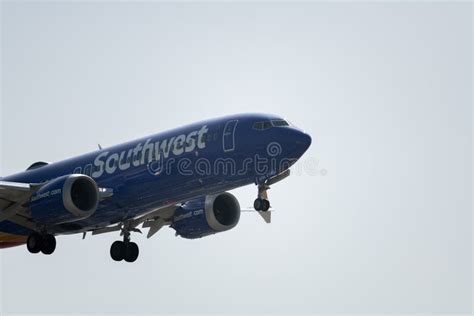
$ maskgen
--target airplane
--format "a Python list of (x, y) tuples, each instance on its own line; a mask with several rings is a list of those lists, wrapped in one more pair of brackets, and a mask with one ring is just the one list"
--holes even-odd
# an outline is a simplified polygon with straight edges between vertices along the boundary
[(82, 233), (83, 237), (112, 232), (120, 233), (123, 238), (113, 243), (110, 248), (110, 256), (115, 261), (135, 262), (139, 255), (138, 245), (131, 241), (131, 234), (148, 228), (147, 238), (153, 237), (164, 225), (173, 228), (177, 236), (190, 239), (199, 238), (233, 229), (238, 223), (242, 209), (237, 198), (227, 191), (243, 186), (254, 184), (258, 188), (252, 211), (260, 214), (267, 223), (271, 222), (270, 204), (267, 192), (271, 186), (289, 176), (291, 167), (308, 149), (312, 140), (309, 135), (279, 116), (267, 114), (238, 114), (203, 121), (106, 148), (99, 146), (98, 150), (76, 157), (53, 163), (35, 162), (24, 171), (0, 179), (0, 248), (7, 248), (26, 244), (29, 252), (50, 255), (56, 250), (56, 236)]

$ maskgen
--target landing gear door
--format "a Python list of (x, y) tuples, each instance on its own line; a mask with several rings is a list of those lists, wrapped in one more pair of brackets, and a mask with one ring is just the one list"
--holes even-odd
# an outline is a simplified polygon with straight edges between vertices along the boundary
[(226, 123), (223, 132), (223, 151), (226, 152), (230, 152), (234, 150), (235, 148), (235, 132), (238, 121), (239, 120), (231, 120)]

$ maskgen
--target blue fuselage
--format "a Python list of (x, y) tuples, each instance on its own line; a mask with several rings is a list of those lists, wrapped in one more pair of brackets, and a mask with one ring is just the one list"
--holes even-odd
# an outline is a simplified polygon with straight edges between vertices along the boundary
[[(188, 201), (201, 196), (221, 192), (252, 183), (260, 183), (290, 167), (306, 150), (311, 142), (311, 138), (296, 127), (271, 122), (284, 122), (280, 117), (260, 114), (244, 114), (225, 117), (204, 121), (89, 153), (84, 155), (39, 167), (2, 178), (2, 181), (29, 183), (42, 183), (61, 176), (76, 173), (88, 174), (95, 180), (100, 188), (106, 188), (113, 191), (113, 195), (101, 201), (96, 212), (88, 218), (51, 228), (57, 233), (73, 233), (117, 223), (152, 211), (166, 205)], [(28, 235), (30, 230), (8, 221), (0, 222), (0, 231), (17, 235)], [(56, 216), (52, 212), (46, 216)]]

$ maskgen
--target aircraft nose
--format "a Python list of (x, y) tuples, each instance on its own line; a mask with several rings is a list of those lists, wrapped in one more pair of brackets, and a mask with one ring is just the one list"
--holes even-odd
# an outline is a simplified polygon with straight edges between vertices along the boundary
[(295, 128), (286, 130), (288, 131), (288, 136), (286, 146), (289, 157), (299, 159), (307, 150), (311, 144), (312, 140), (311, 136), (304, 132)]
[(301, 155), (310, 147), (312, 140), (311, 136), (305, 132), (299, 131), (298, 134), (296, 141), (296, 142), (298, 149), (301, 153)]

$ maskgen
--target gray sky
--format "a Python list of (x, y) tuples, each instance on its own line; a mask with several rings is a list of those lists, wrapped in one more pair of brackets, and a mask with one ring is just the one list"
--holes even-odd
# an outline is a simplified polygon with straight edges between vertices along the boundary
[[(271, 189), (270, 198), (277, 211), (270, 226), (255, 215), (245, 213), (236, 229), (210, 237), (191, 241), (175, 237), (168, 227), (149, 240), (142, 236), (133, 236), (142, 253), (135, 265), (114, 263), (109, 257), (109, 246), (118, 236), (113, 234), (81, 240), (81, 236), (58, 237), (58, 248), (53, 256), (30, 255), (24, 247), (1, 251), (0, 313), (103, 313), (107, 312), (180, 314), (205, 313), (279, 314), (314, 313), (450, 313), (471, 311), (472, 105), (472, 55), (471, 4), (427, 4), (219, 3), (195, 4), (140, 3), (2, 3), (0, 159), (2, 176), (22, 170), (36, 160), (55, 161), (96, 149), (96, 144), (111, 145), (206, 118), (241, 112), (269, 112), (283, 115), (313, 136), (313, 143), (294, 175)], [(251, 205), (257, 188), (249, 187), (234, 191), (242, 205)], [(316, 170), (302, 169), (317, 160)]]

